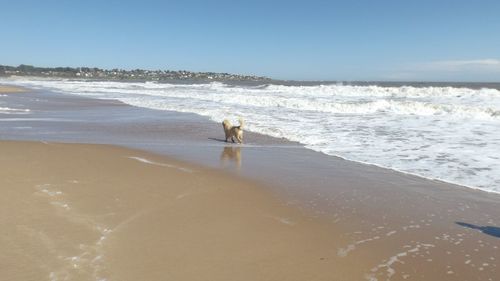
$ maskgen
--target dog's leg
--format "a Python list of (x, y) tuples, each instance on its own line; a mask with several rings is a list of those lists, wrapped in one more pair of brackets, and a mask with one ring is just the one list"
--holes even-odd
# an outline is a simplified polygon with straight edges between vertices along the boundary
[(235, 143), (234, 138), (235, 137), (231, 137), (232, 143)]

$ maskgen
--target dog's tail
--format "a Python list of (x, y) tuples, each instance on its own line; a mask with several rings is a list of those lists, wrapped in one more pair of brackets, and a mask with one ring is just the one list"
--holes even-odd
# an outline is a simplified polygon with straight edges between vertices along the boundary
[(237, 120), (239, 120), (239, 124), (241, 125), (239, 125), (240, 129), (244, 129), (243, 128), (245, 124), (244, 121), (241, 117)]

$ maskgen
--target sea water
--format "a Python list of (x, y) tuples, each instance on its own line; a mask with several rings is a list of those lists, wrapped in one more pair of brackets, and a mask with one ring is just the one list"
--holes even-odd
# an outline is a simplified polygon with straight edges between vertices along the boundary
[(336, 84), (288, 85), (266, 84), (249, 86), (216, 82), (183, 84), (177, 83), (89, 81), (52, 79), (17, 78), (4, 81), (12, 84), (104, 99), (115, 99), (131, 105), (153, 109), (195, 113), (220, 123), (225, 117), (235, 120), (240, 116), (246, 120), (246, 130), (299, 142), (311, 149), (350, 160), (379, 166), (428, 178), (441, 180), (491, 192), (500, 192), (500, 91), (492, 88), (475, 88), (444, 86), (410, 86), (350, 85)]

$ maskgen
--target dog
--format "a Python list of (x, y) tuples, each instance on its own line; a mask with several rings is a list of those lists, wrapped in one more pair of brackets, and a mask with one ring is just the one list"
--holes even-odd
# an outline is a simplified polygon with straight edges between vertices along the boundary
[(225, 140), (227, 143), (230, 138), (233, 143), (235, 142), (234, 138), (236, 138), (239, 144), (240, 142), (240, 145), (243, 141), (243, 132), (244, 122), (242, 118), (239, 118), (239, 126), (233, 126), (230, 122), (229, 120), (225, 119), (222, 123), (225, 135)]

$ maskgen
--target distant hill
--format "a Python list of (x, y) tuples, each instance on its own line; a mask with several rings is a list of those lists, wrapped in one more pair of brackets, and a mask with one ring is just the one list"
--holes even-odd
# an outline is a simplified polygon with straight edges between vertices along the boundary
[(107, 80), (138, 80), (155, 81), (178, 80), (194, 80), (233, 81), (268, 81), (272, 79), (266, 77), (212, 72), (194, 72), (183, 70), (171, 71), (173, 70), (152, 70), (136, 69), (132, 70), (114, 69), (105, 69), (85, 67), (39, 67), (22, 64), (18, 66), (12, 66), (0, 65), (0, 76), (30, 76), (43, 77), (66, 78), (104, 79)]

